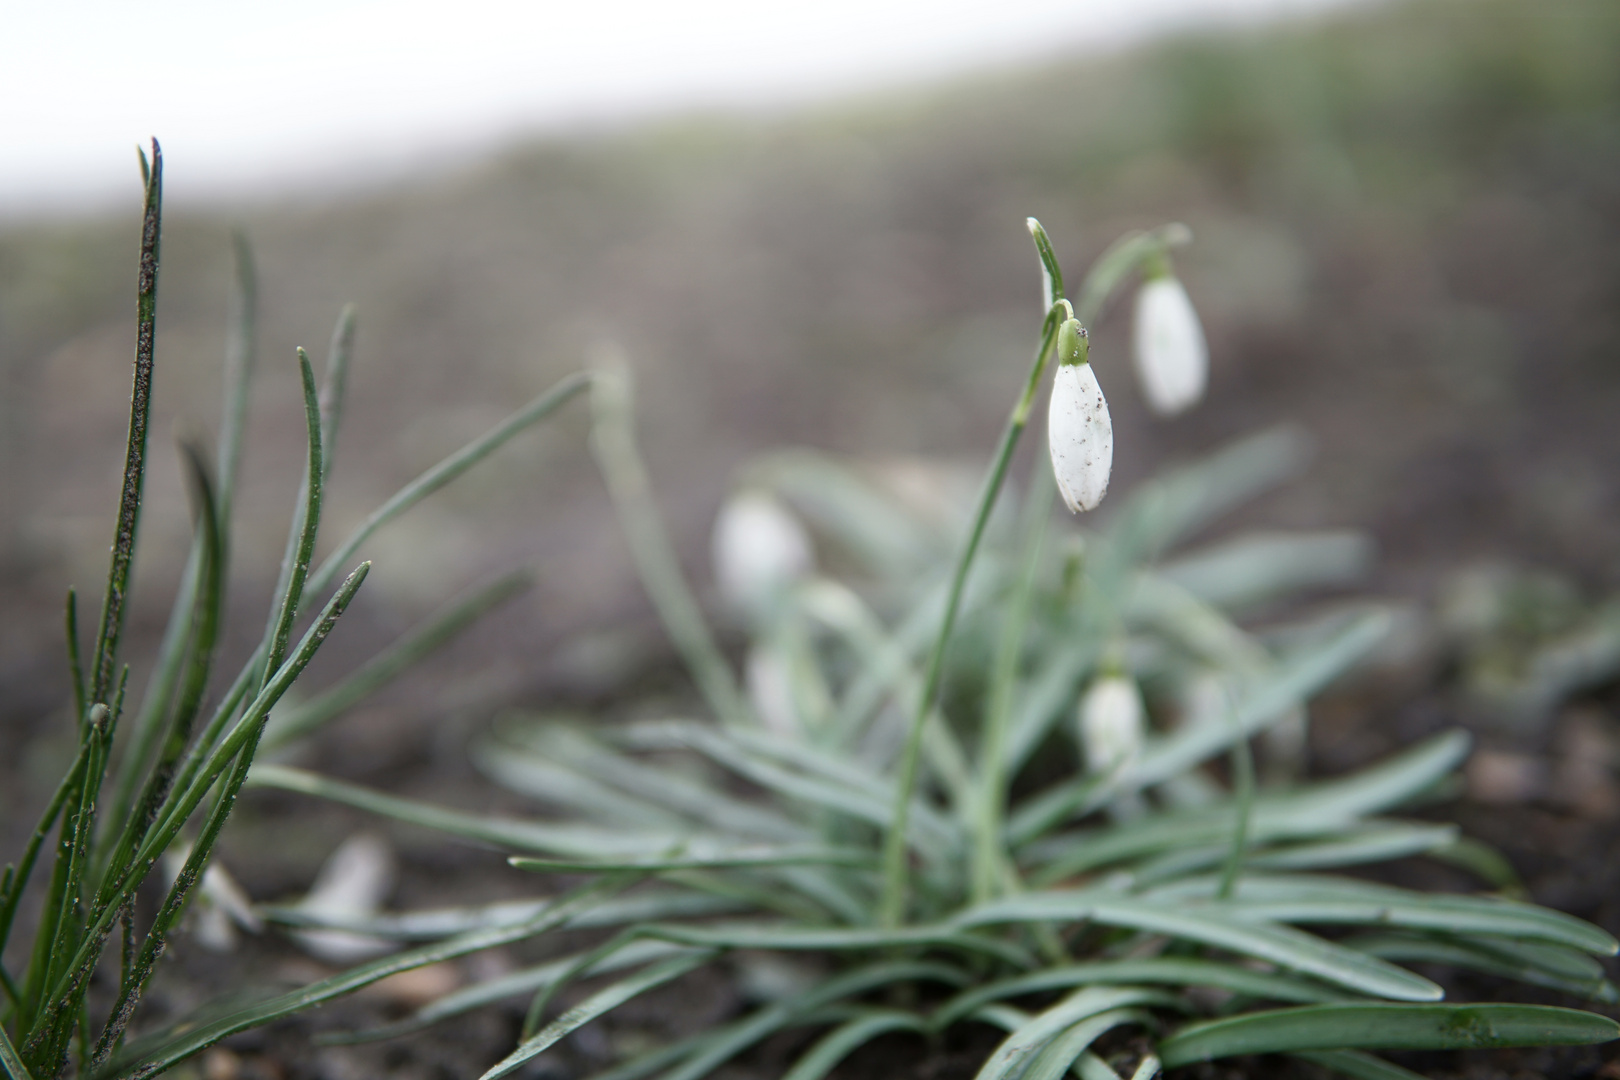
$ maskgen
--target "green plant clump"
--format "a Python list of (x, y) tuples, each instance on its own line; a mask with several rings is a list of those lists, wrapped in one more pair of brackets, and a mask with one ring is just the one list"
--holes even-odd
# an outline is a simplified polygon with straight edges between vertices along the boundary
[[(611, 358), (530, 407), (536, 416), (588, 385), (594, 449), (643, 580), (712, 716), (601, 724), (529, 713), (505, 716), (474, 753), (494, 781), (546, 803), (554, 813), (531, 819), (481, 817), (250, 759), (282, 676), (298, 595), (330, 584), (330, 572), (305, 576), (329, 437), (304, 360), (311, 449), (308, 488), (267, 642), (197, 741), (178, 784), (161, 785), (154, 827), (97, 861), (90, 815), (118, 705), (99, 673), (80, 710), (86, 748), (38, 835), (65, 809), (56, 879), (32, 964), (6, 1007), (22, 1051), (2, 1043), (12, 1077), (57, 1075), (86, 1019), (84, 988), (108, 931), (128, 910), (133, 884), (219, 782), (191, 859), (125, 974), (113, 1023), (78, 1051), (81, 1074), (150, 1075), (230, 1035), (406, 970), (571, 927), (611, 929), (596, 946), (458, 989), (359, 1039), (402, 1034), (514, 996), (531, 999), (520, 1044), (483, 1076), (507, 1076), (624, 1002), (704, 968), (776, 972), (744, 1015), (623, 1056), (595, 1080), (697, 1080), (780, 1032), (805, 1033), (788, 1080), (818, 1080), (864, 1043), (893, 1032), (930, 1038), (965, 1024), (1005, 1031), (979, 1080), (1145, 1080), (1180, 1065), (1241, 1054), (1291, 1053), (1353, 1078), (1415, 1076), (1369, 1051), (1593, 1043), (1615, 1038), (1620, 1027), (1597, 1013), (1546, 1006), (1442, 1003), (1442, 987), (1401, 964), (1440, 962), (1610, 1003), (1617, 997), (1596, 958), (1615, 954), (1616, 940), (1583, 921), (1510, 898), (1515, 882), (1498, 855), (1443, 826), (1391, 816), (1442, 787), (1468, 750), (1462, 733), (1443, 735), (1351, 776), (1305, 783), (1285, 742), (1310, 697), (1366, 657), (1387, 631), (1388, 615), (1366, 604), (1258, 633), (1238, 625), (1241, 612), (1312, 586), (1342, 583), (1363, 549), (1344, 535), (1253, 535), (1190, 551), (1182, 545), (1217, 517), (1296, 471), (1301, 437), (1269, 431), (1140, 488), (1097, 530), (1053, 527), (1054, 475), (1043, 454), (1018, 500), (1004, 482), (1050, 363), (1085, 364), (1084, 330), (1132, 275), (1161, 276), (1179, 229), (1128, 236), (1097, 260), (1072, 302), (1046, 234), (1032, 221), (1047, 288), (1045, 317), (1031, 368), (974, 505), (958, 520), (906, 506), (857, 472), (816, 454), (783, 454), (758, 463), (738, 496), (769, 559), (718, 569), (747, 638), (747, 678), (739, 680), (683, 576), (656, 511), (633, 431), (631, 377)], [(243, 780), (329, 799), (507, 851), (513, 867), (584, 883), (531, 901), (348, 918), (270, 907), (263, 914), (282, 925), (355, 931), (399, 941), (399, 951), (289, 993), (193, 1019), (118, 1045), (127, 1011)], [(1370, 883), (1340, 871), (1416, 854), (1445, 859), (1478, 873), (1498, 895), (1436, 895)], [(210, 644), (221, 530), (199, 465), (199, 539), (178, 639)], [(287, 739), (332, 717), (432, 635), (426, 632), (271, 728)], [(1250, 745), (1257, 738), (1281, 747), (1282, 774), (1259, 784)], [(1179, 719), (1148, 735), (1137, 704), (1143, 688)], [(816, 572), (801, 520), (809, 520), (842, 577)], [(551, 1007), (565, 987), (589, 977), (597, 988), (561, 1012)], [(177, 688), (207, 680), (175, 659)], [(5, 892), (11, 911), (32, 858)], [(1228, 754), (1227, 782), (1202, 767)], [(357, 577), (316, 625), (323, 634)], [(390, 502), (362, 533), (404, 507)]]
[[(65, 618), (78, 751), (15, 864), (0, 877), (0, 957), (4, 954), (35, 869), (41, 867), (40, 914), (19, 976), (0, 963), (0, 1070), (11, 1080), (48, 1080), (74, 1069), (79, 1076), (147, 1076), (167, 1065), (125, 1046), (128, 1025), (188, 900), (207, 877), (210, 857), (259, 749), (294, 739), (390, 680), (467, 623), (525, 586), (527, 574), (509, 575), (468, 595), (328, 691), (271, 722), (271, 712), (314, 656), (362, 584), (371, 564), (360, 561), (316, 609), (309, 600), (325, 594), (371, 534), (586, 388), (582, 375), (566, 379), (487, 434), (414, 480), (376, 511), (321, 564), (314, 565), (324, 487), (330, 476), (354, 331), (352, 310), (340, 319), (320, 390), (307, 354), (298, 350), (308, 442), (307, 463), (263, 636), (239, 672), (207, 710), (224, 610), (234, 487), (253, 371), (256, 307), (252, 257), (245, 240), (237, 238), (237, 314), (227, 357), (225, 410), (216, 461), (193, 443), (181, 447), (191, 493), (195, 535), (179, 592), (140, 706), (124, 716), (129, 669), (118, 664), (147, 465), (147, 428), (154, 381), (156, 296), (160, 261), (163, 160), (157, 142), (141, 160), (145, 192), (138, 286), (136, 351), (126, 460), (101, 618), (89, 653), (81, 651), (75, 594), (68, 594)], [(184, 864), (163, 886), (163, 899), (155, 912), (140, 913), (137, 895), (167, 854)]]

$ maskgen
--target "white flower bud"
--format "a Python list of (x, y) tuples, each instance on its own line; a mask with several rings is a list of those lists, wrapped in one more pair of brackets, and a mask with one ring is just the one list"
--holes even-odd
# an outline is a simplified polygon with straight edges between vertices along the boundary
[(1182, 283), (1172, 275), (1161, 275), (1146, 281), (1137, 293), (1133, 337), (1134, 364), (1146, 399), (1153, 411), (1161, 415), (1173, 415), (1190, 407), (1202, 398), (1207, 380), (1208, 350), (1198, 316)]
[(1072, 512), (1095, 509), (1107, 491), (1113, 456), (1113, 434), (1108, 407), (1090, 363), (1060, 363), (1055, 374), (1050, 404), (1048, 424), (1049, 446), (1055, 479), (1065, 503)]
[(717, 517), (712, 538), (712, 551), (716, 580), (722, 598), (737, 611), (758, 613), (785, 587), (808, 575), (814, 565), (810, 541), (799, 521), (772, 496), (756, 491), (743, 491), (727, 501)]
[(1145, 710), (1136, 683), (1126, 676), (1110, 675), (1095, 680), (1081, 701), (1079, 712), (1079, 733), (1088, 773), (1101, 774), (1128, 770), (1139, 754), (1143, 743)]

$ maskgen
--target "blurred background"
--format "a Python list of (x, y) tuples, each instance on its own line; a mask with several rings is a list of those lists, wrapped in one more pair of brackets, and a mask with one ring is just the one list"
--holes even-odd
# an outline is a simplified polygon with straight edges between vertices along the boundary
[[(66, 584), (91, 592), (104, 574), (128, 402), (139, 191), (131, 144), (155, 133), (165, 143), (167, 182), (149, 507), (138, 561), (132, 656), (141, 672), (184, 558), (190, 525), (172, 447), (177, 432), (216, 432), (235, 227), (252, 239), (260, 280), (259, 368), (234, 558), (239, 651), (270, 591), (303, 456), (294, 346), (321, 356), (342, 304), (358, 304), (359, 338), (325, 533), (332, 543), (399, 485), (587, 359), (606, 340), (627, 348), (640, 382), (640, 427), (663, 511), (700, 585), (713, 511), (752, 454), (790, 444), (894, 463), (927, 458), (980, 467), (1022, 379), (1039, 321), (1039, 275), (1023, 218), (1040, 216), (1072, 277), (1123, 231), (1181, 219), (1197, 237), (1177, 262), (1212, 341), (1211, 393), (1201, 409), (1169, 424), (1150, 419), (1127, 372), (1128, 304), (1117, 303), (1094, 330), (1093, 355), (1118, 432), (1115, 489), (1280, 420), (1300, 422), (1321, 448), (1311, 476), (1262, 508), (1267, 523), (1368, 528), (1381, 546), (1382, 589), (1420, 595), (1454, 567), (1483, 556), (1549, 566), (1594, 595), (1620, 587), (1620, 11), (1610, 0), (1011, 2), (995, 5), (832, 3), (819, 15), (752, 6), (420, 4), (125, 5), (108, 2), (13, 11), (0, 52), (7, 149), (0, 181), (0, 705), (25, 745), (67, 701), (58, 618)], [(576, 404), (378, 537), (366, 593), (311, 675), (316, 686), (462, 589), (514, 564), (535, 565), (540, 585), (435, 663), (427, 690), (388, 706), (427, 718), (474, 702), (558, 693), (600, 698), (658, 640), (585, 445), (584, 411)]]

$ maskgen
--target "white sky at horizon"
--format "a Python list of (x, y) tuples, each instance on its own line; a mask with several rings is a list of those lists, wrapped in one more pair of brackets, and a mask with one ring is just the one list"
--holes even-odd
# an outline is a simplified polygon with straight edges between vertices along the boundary
[(703, 109), (754, 111), (802, 104), (845, 94), (1055, 57), (1068, 48), (1114, 48), (1168, 29), (1239, 24), (1319, 11), (1357, 0), (832, 0), (801, 6), (728, 0), (579, 2), (462, 1), (452, 6), (420, 0), (285, 0), (274, 7), (204, 0), (82, 0), (73, 4), (0, 0), (0, 218), (69, 212), (138, 198), (132, 148), (156, 133), (164, 144), (170, 196), (209, 201), (328, 189), (491, 151), (521, 137)]

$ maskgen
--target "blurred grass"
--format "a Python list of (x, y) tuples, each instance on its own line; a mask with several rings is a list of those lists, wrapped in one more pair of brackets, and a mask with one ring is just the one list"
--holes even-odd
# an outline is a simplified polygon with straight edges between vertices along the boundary
[[(264, 382), (250, 426), (237, 566), (272, 565), (299, 449), (293, 345), (321, 346), (344, 300), (359, 303), (360, 331), (349, 424), (328, 505), (339, 536), (395, 485), (571, 368), (604, 336), (626, 344), (640, 373), (643, 435), (663, 504), (682, 549), (695, 553), (732, 472), (751, 452), (787, 442), (882, 455), (983, 455), (1024, 364), (1039, 284), (1029, 273), (1024, 216), (1040, 215), (1077, 265), (1125, 228), (1185, 219), (1198, 237), (1180, 267), (1209, 327), (1214, 355), (1210, 404), (1175, 427), (1151, 426), (1126, 373), (1123, 318), (1103, 318), (1093, 356), (1115, 411), (1120, 484), (1237, 431), (1281, 418), (1303, 419), (1326, 449), (1315, 484), (1274, 509), (1295, 523), (1370, 524), (1400, 567), (1502, 550), (1620, 578), (1620, 445), (1611, 424), (1620, 395), (1620, 8), (1608, 1), (1418, 0), (1258, 31), (1171, 39), (1119, 57), (1072, 52), (1045, 68), (858, 100), (769, 121), (706, 116), (516, 148), (498, 160), (360, 196), (249, 205), (232, 214), (172, 206), (166, 234), (150, 522), (174, 524), (143, 539), (138, 574), (173, 579), (184, 551), (183, 493), (166, 433), (215, 414), (231, 223), (243, 222), (259, 249)], [(125, 390), (133, 219), (0, 225), (0, 596), (50, 595), (101, 560)], [(585, 451), (580, 417), (521, 444), (418, 513), (410, 542), (382, 536), (372, 585), (395, 623), (439, 599), (418, 593), (419, 567), (460, 564), (469, 582), (485, 569), (539, 557), (543, 582), (531, 618), (544, 632), (642, 610)], [(42, 648), (20, 628), (0, 638), (10, 671)]]

